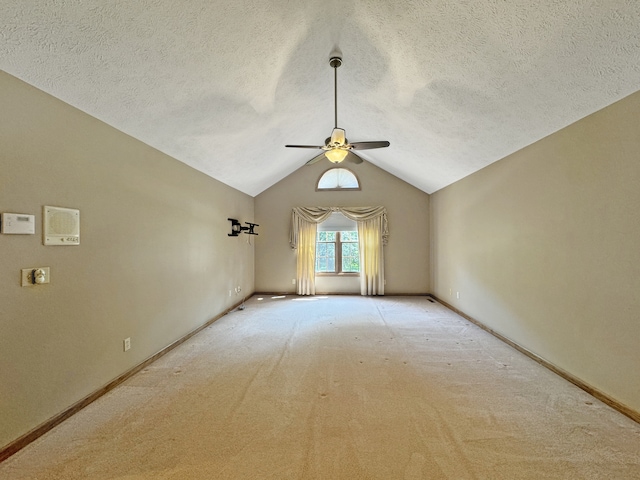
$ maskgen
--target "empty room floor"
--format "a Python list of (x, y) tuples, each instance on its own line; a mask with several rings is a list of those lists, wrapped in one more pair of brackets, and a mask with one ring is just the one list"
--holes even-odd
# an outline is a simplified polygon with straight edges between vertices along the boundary
[(295, 296), (253, 296), (244, 309), (226, 315), (0, 465), (0, 478), (7, 479), (434, 479), (640, 479), (640, 425), (612, 409), (439, 304), (425, 297)]

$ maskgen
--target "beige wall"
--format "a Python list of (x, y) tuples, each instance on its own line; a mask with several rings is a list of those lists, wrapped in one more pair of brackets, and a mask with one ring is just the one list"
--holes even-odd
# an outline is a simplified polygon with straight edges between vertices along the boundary
[[(391, 234), (386, 251), (386, 293), (432, 293), (635, 410), (640, 410), (640, 393), (637, 380), (640, 297), (640, 166), (639, 94), (633, 95), (431, 196), (368, 163), (352, 166), (364, 189), (358, 192), (315, 192), (316, 179), (330, 166), (327, 162), (301, 168), (254, 199), (216, 181), (0, 71), (0, 212), (36, 214), (37, 233), (29, 236), (0, 235), (0, 399), (0, 446), (5, 445), (241, 300), (229, 291), (295, 292), (295, 253), (288, 245), (290, 213), (293, 206), (386, 206)], [(81, 245), (72, 247), (43, 247), (41, 225), (43, 204), (77, 208), (81, 211)], [(19, 287), (20, 268), (50, 266), (52, 284), (29, 288)], [(318, 283), (319, 292), (359, 293), (357, 279), (322, 278)], [(228, 216), (259, 223), (259, 237), (230, 238)], [(121, 340), (131, 336), (132, 350), (123, 353)]]
[[(20, 236), (0, 235), (0, 447), (22, 435), (241, 300), (227, 294), (239, 284), (245, 293), (253, 292), (253, 247), (240, 238), (227, 238), (230, 217), (253, 221), (253, 198), (224, 185), (0, 71), (0, 212), (28, 213), (36, 215), (36, 235)], [(80, 209), (81, 215), (81, 245), (66, 247), (43, 247), (41, 225), (43, 204)], [(50, 266), (52, 284), (27, 288), (20, 287), (20, 268)], [(130, 336), (133, 348), (125, 353), (121, 342)]]
[[(296, 252), (289, 247), (289, 233), (291, 209), (296, 206), (372, 206), (381, 205), (387, 208), (390, 233), (389, 242), (385, 249), (385, 273), (386, 281), (385, 294), (423, 294), (429, 292), (429, 244), (428, 221), (429, 195), (367, 162), (357, 165), (347, 165), (358, 177), (362, 187), (362, 191), (332, 191), (316, 192), (315, 188), (320, 175), (332, 166), (327, 160), (311, 165), (302, 167), (255, 198), (256, 221), (261, 225), (259, 239), (256, 243), (256, 292), (295, 292), (295, 286), (292, 282), (296, 275)], [(318, 293), (360, 293), (358, 278), (319, 277), (316, 285)], [(301, 165), (304, 163), (305, 151), (300, 150)]]
[(640, 92), (629, 97), (558, 132), (432, 195), (431, 199), (432, 265), (432, 289), (437, 296), (584, 381), (640, 412), (639, 365), (640, 307)]

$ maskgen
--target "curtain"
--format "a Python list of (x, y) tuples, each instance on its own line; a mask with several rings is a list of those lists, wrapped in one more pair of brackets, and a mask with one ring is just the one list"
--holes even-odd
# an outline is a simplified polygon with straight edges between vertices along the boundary
[(296, 279), (298, 295), (315, 295), (315, 251), (316, 245), (317, 223), (307, 222), (306, 220), (300, 219), (298, 223), (298, 238), (299, 240), (297, 258), (297, 272)]
[(384, 260), (382, 244), (382, 238), (383, 224), (382, 217), (378, 216), (367, 220), (362, 220), (357, 222), (360, 255), (360, 279), (361, 295), (384, 295)]
[(361, 295), (384, 295), (384, 263), (383, 246), (387, 244), (389, 232), (385, 207), (294, 207), (292, 213), (290, 235), (290, 247), (297, 250), (297, 294), (302, 295), (315, 295), (315, 247), (317, 224), (325, 220), (334, 212), (339, 211), (348, 218), (357, 222), (359, 239), (360, 259)]

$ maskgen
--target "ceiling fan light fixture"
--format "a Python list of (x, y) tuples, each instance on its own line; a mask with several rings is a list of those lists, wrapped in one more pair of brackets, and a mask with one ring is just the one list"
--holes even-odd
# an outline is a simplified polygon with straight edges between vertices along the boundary
[(348, 150), (337, 148), (333, 148), (333, 149), (325, 151), (325, 156), (333, 163), (341, 163), (346, 157), (348, 153)]

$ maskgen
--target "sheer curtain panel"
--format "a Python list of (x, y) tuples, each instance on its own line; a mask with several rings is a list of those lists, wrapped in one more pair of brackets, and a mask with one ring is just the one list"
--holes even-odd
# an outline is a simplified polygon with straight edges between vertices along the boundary
[(296, 277), (297, 285), (297, 295), (315, 295), (315, 255), (316, 241), (317, 223), (308, 222), (305, 220), (300, 219), (298, 226), (297, 276)]
[(360, 256), (360, 279), (361, 295), (384, 295), (384, 260), (383, 239), (382, 235), (383, 229), (383, 225), (382, 216), (374, 217), (373, 219), (357, 221)]

